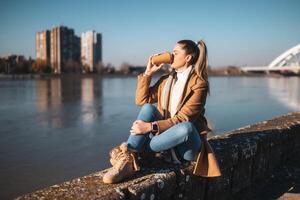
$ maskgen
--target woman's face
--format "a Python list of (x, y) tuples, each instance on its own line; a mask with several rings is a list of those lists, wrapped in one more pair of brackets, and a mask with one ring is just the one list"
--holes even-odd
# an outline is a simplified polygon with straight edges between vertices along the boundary
[(173, 50), (173, 54), (174, 58), (173, 63), (172, 62), (171, 67), (175, 69), (179, 69), (183, 67), (187, 67), (188, 65), (188, 63), (191, 59), (191, 55), (187, 55), (185, 51), (182, 47), (184, 45), (177, 43), (174, 48)]

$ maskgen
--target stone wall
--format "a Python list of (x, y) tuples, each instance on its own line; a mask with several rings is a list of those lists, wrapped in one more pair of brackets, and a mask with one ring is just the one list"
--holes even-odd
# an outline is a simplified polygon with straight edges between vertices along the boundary
[(218, 199), (234, 199), (238, 194), (239, 198), (243, 192), (255, 185), (263, 185), (267, 177), (271, 176), (274, 170), (282, 165), (290, 158), (294, 157), (296, 153), (300, 151), (300, 112), (292, 113), (228, 132), (223, 135), (211, 137), (209, 141), (215, 152), (222, 172), (222, 176), (215, 178), (205, 178), (193, 176), (191, 172), (193, 166), (165, 166), (163, 165), (158, 168), (152, 167), (142, 170), (139, 174), (123, 183), (110, 185), (103, 184), (102, 177), (106, 170), (83, 177), (19, 197), (18, 199), (101, 199), (107, 200), (110, 199), (172, 199), (207, 199), (211, 200)]

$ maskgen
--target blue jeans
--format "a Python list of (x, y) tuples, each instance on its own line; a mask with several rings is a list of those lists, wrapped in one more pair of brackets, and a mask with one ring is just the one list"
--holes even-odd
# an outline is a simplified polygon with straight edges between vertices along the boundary
[[(148, 133), (140, 135), (130, 135), (127, 141), (129, 149), (138, 152), (159, 152), (173, 148), (178, 153), (180, 157), (186, 160), (191, 161), (195, 160), (196, 156), (200, 149), (201, 144), (200, 137), (197, 130), (191, 122), (183, 122), (175, 125), (171, 127), (159, 135), (155, 136), (151, 133)], [(146, 122), (151, 122), (163, 119), (160, 113), (154, 105), (150, 104), (144, 104), (141, 109), (137, 118), (138, 120), (142, 120)]]

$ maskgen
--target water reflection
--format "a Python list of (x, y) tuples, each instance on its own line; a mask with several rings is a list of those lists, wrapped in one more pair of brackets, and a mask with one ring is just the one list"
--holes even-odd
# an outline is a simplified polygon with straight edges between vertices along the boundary
[(82, 122), (85, 124), (92, 124), (95, 120), (97, 116), (97, 111), (95, 103), (95, 96), (97, 92), (96, 91), (96, 87), (94, 87), (95, 83), (95, 80), (92, 78), (85, 78), (81, 80), (81, 108)]
[(43, 111), (47, 110), (48, 106), (48, 90), (47, 81), (45, 80), (37, 80), (36, 83), (36, 96), (38, 97), (36, 101), (37, 109), (39, 112), (43, 112)]
[(67, 77), (63, 78), (55, 78), (44, 80), (36, 80), (36, 105), (39, 115), (37, 118), (38, 122), (48, 126), (52, 126), (56, 128), (68, 127), (77, 122), (80, 124), (92, 124), (96, 120), (97, 116), (101, 116), (102, 109), (101, 108), (102, 86), (102, 79), (93, 77), (87, 78), (82, 78)]
[(291, 77), (289, 78), (269, 78), (268, 81), (269, 92), (273, 98), (274, 98), (285, 106), (292, 110), (300, 110), (300, 78), (296, 77)]
[(50, 83), (51, 87), (51, 99), (50, 103), (52, 108), (57, 109), (59, 109), (61, 106), (61, 79), (51, 79)]
[(81, 80), (81, 100), (83, 105), (86, 104), (92, 104), (94, 100), (94, 79), (90, 78), (86, 78)]
[(38, 111), (43, 112), (47, 110), (48, 110), (49, 107), (57, 109), (59, 109), (61, 105), (61, 79), (51, 79), (49, 80), (37, 80), (36, 84), (37, 104)]
[[(53, 109), (52, 110), (57, 112), (59, 111), (62, 104), (61, 89), (61, 79), (60, 79), (54, 78), (56, 79), (38, 80), (37, 79), (36, 86), (36, 92), (37, 98), (36, 102), (38, 111), (42, 114), (43, 113), (48, 112), (49, 109)], [(38, 121), (46, 125), (49, 125), (49, 123), (53, 126), (57, 128), (61, 128), (62, 126), (62, 121), (61, 116), (57, 115), (40, 115), (42, 116), (38, 117)]]

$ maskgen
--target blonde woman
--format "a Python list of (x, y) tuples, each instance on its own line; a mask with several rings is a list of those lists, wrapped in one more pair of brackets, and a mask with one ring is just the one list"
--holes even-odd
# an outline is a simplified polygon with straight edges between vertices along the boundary
[[(152, 86), (150, 86), (151, 78), (163, 65), (157, 66), (152, 64), (150, 56), (145, 72), (138, 76), (136, 95), (135, 101), (138, 106), (142, 106), (136, 121), (133, 122), (128, 140), (110, 152), (112, 168), (103, 176), (103, 183), (117, 183), (134, 174), (140, 169), (136, 161), (137, 153), (148, 152), (158, 152), (167, 151), (171, 152), (173, 163), (181, 163), (187, 161), (197, 161), (194, 170), (194, 174), (208, 177), (220, 175), (219, 167), (212, 150), (209, 144), (206, 140), (206, 134), (209, 130), (207, 126), (207, 121), (204, 115), (206, 98), (209, 91), (209, 85), (207, 73), (207, 49), (205, 44), (202, 40), (196, 43), (190, 40), (181, 40), (176, 43), (172, 53), (174, 58), (171, 65), (172, 70), (169, 74), (161, 76), (159, 80)], [(157, 107), (152, 104), (157, 103)]]

